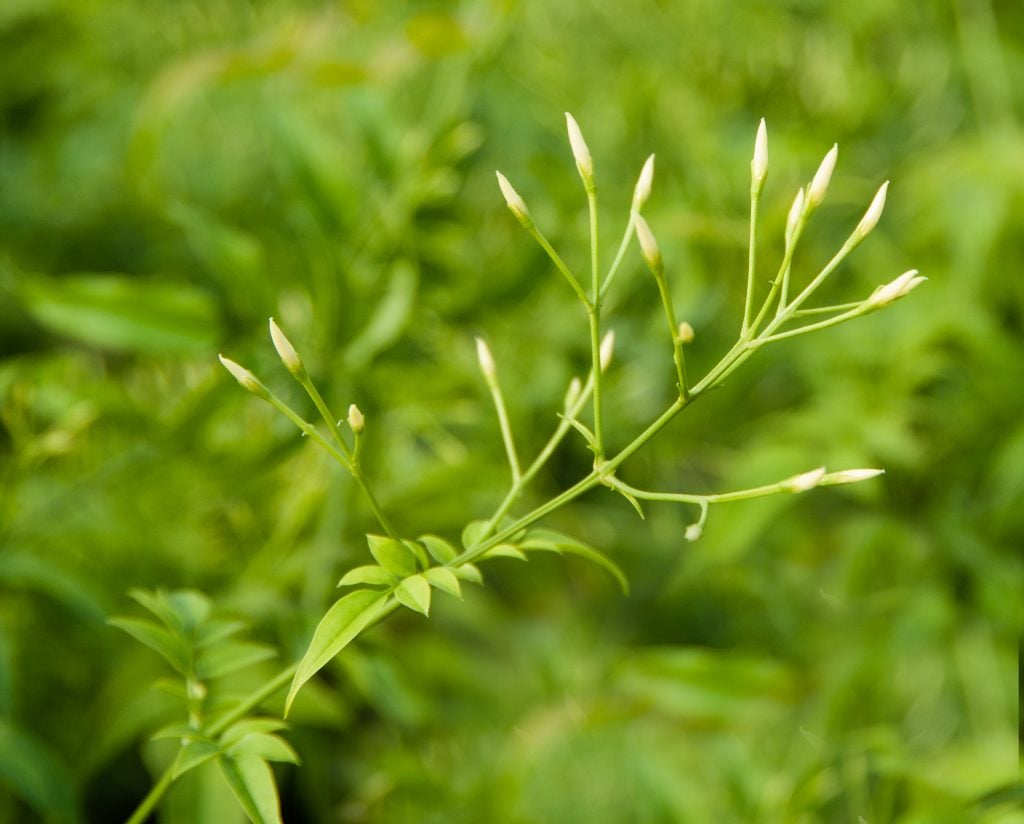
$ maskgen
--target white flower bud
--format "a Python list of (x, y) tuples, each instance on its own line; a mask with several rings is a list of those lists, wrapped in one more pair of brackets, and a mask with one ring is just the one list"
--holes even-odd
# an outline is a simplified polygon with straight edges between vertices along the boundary
[(649, 198), (652, 190), (655, 157), (652, 153), (647, 159), (642, 169), (634, 190), (633, 205), (634, 210), (639, 211), (645, 204)]
[(476, 338), (477, 355), (481, 371), (488, 383), (496, 378), (496, 368), (494, 360), (490, 350), (485, 341), (481, 337)]
[(814, 209), (823, 201), (836, 164), (838, 152), (838, 147), (835, 143), (821, 162), (808, 188), (807, 195), (807, 204), (809, 209)]
[(785, 239), (787, 246), (792, 242), (797, 224), (804, 210), (805, 198), (805, 193), (803, 188), (801, 187), (794, 200), (788, 213), (785, 234)]
[(533, 225), (533, 220), (524, 201), (512, 186), (506, 177), (500, 172), (496, 172), (499, 187), (506, 202), (508, 208), (524, 227), (530, 229)]
[(599, 365), (602, 372), (606, 371), (611, 361), (613, 355), (615, 338), (614, 330), (609, 330), (604, 336), (600, 344), (599, 351)]
[(685, 530), (684, 535), (685, 540), (689, 542), (695, 542), (702, 536), (703, 530), (703, 525), (699, 522), (688, 525)]
[(759, 195), (763, 187), (766, 179), (768, 167), (768, 148), (766, 124), (762, 117), (757, 130), (753, 157), (751, 163), (751, 191)]
[(874, 229), (878, 222), (884, 209), (889, 181), (885, 181), (875, 195), (869, 207), (854, 231), (854, 236), (858, 241), (864, 238)]
[(222, 364), (231, 374), (244, 388), (260, 397), (265, 399), (269, 397), (268, 391), (252, 373), (237, 363), (219, 354), (219, 359)]
[(283, 363), (296, 378), (304, 378), (306, 374), (304, 366), (294, 347), (275, 322), (273, 318), (269, 318), (269, 325), (271, 338), (274, 346)]
[(564, 409), (569, 410), (574, 406), (579, 399), (582, 389), (582, 383), (578, 377), (573, 377), (567, 389), (563, 403)]
[(794, 476), (780, 483), (780, 486), (784, 491), (796, 493), (803, 492), (818, 486), (826, 475), (826, 471), (824, 467), (819, 468)]
[(867, 301), (869, 308), (878, 309), (906, 295), (928, 278), (918, 275), (918, 270), (913, 269), (905, 272), (892, 281), (876, 288)]
[(594, 172), (593, 163), (590, 152), (579, 127), (572, 115), (567, 112), (565, 114), (570, 145), (580, 175), (587, 189), (592, 191), (594, 184)]
[(885, 470), (881, 469), (865, 468), (851, 469), (827, 474), (821, 479), (820, 485), (837, 485), (855, 483), (871, 479), (884, 474)]
[(365, 419), (363, 414), (356, 404), (352, 403), (348, 410), (347, 422), (350, 428), (355, 435), (361, 435), (365, 428)]
[(635, 227), (637, 236), (641, 249), (643, 255), (650, 268), (656, 272), (660, 272), (663, 268), (663, 264), (659, 248), (647, 222), (643, 216), (637, 215), (635, 219)]
[(692, 343), (695, 337), (695, 333), (693, 327), (688, 322), (684, 321), (679, 323), (677, 334), (678, 341), (682, 344), (688, 344)]

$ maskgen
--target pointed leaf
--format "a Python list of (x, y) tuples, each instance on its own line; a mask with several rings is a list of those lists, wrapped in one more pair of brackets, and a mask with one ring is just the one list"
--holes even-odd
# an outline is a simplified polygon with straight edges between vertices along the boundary
[(458, 578), (451, 570), (445, 567), (434, 567), (427, 570), (424, 575), (428, 582), (435, 588), (462, 599), (461, 588)]
[(483, 581), (482, 575), (479, 569), (475, 564), (469, 563), (465, 563), (452, 569), (453, 574), (458, 578), (482, 585)]
[(381, 566), (373, 565), (366, 565), (352, 569), (344, 575), (338, 584), (339, 587), (360, 585), (383, 586), (393, 586), (397, 581), (396, 576)]
[(200, 629), (196, 641), (196, 646), (200, 647), (215, 644), (241, 632), (247, 628), (247, 624), (243, 621), (214, 619), (204, 623)]
[(150, 736), (151, 740), (176, 739), (193, 739), (201, 736), (200, 731), (185, 723), (178, 722), (161, 728)]
[(454, 560), (458, 555), (456, 548), (450, 543), (437, 535), (421, 535), (418, 540), (426, 546), (427, 550), (437, 563), (442, 564), (447, 564)]
[(281, 824), (278, 795), (272, 771), (266, 762), (255, 756), (236, 756), (223, 755), (217, 762), (223, 775), (246, 814), (254, 824)]
[(180, 673), (184, 675), (188, 673), (188, 652), (183, 642), (169, 631), (148, 620), (129, 618), (110, 618), (108, 623), (121, 629), (133, 636), (137, 640), (159, 653), (163, 657)]
[(261, 644), (246, 642), (227, 641), (201, 650), (196, 665), (197, 676), (202, 680), (218, 678), (276, 656), (276, 652), (273, 648)]
[(517, 559), (523, 561), (528, 561), (526, 556), (520, 549), (513, 545), (508, 543), (503, 543), (495, 546), (487, 551), (482, 557), (484, 558), (505, 557)]
[(417, 568), (415, 556), (407, 546), (398, 540), (378, 535), (367, 535), (368, 542), (371, 553), (380, 565), (397, 576), (404, 577), (415, 573)]
[(208, 761), (221, 753), (220, 747), (214, 742), (208, 739), (196, 739), (183, 745), (179, 751), (173, 766), (173, 775), (175, 779), (192, 769)]
[(254, 756), (269, 761), (286, 762), (296, 764), (300, 763), (299, 757), (293, 748), (281, 736), (260, 732), (255, 732), (241, 738), (228, 749), (228, 754), (235, 757), (244, 756)]
[(285, 710), (286, 716), (299, 689), (308, 680), (366, 628), (389, 611), (390, 601), (383, 592), (375, 590), (358, 590), (348, 594), (335, 603), (320, 622), (294, 676), (286, 701)]
[(395, 597), (403, 605), (428, 617), (431, 598), (430, 585), (424, 575), (414, 575), (403, 580), (395, 591)]
[(418, 542), (409, 540), (403, 540), (402, 543), (412, 551), (417, 561), (419, 568), (424, 569), (430, 566), (430, 559), (427, 553), (422, 546)]
[(621, 489), (615, 488), (613, 489), (617, 492), (631, 504), (642, 520), (645, 520), (645, 514), (638, 500), (631, 494)]
[(597, 550), (582, 543), (568, 536), (546, 529), (536, 529), (530, 531), (520, 545), (522, 550), (537, 550), (552, 551), (560, 554), (565, 553), (574, 554), (584, 558), (602, 567), (617, 580), (625, 595), (629, 592), (628, 581), (619, 566)]
[(151, 591), (140, 589), (133, 589), (128, 592), (130, 597), (152, 613), (164, 623), (169, 629), (178, 634), (183, 634), (185, 630), (184, 625), (175, 610), (166, 602), (165, 593), (161, 591)]
[(234, 723), (219, 737), (219, 742), (223, 748), (227, 748), (246, 736), (256, 733), (272, 733), (286, 728), (287, 724), (283, 720), (272, 718), (250, 718)]
[(469, 549), (479, 543), (487, 528), (488, 522), (483, 520), (475, 520), (466, 525), (461, 536), (461, 540), (464, 548)]

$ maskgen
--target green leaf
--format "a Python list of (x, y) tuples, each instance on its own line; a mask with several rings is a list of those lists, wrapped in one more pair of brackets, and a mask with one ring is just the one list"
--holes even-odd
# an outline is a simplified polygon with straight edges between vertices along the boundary
[(273, 733), (286, 728), (287, 724), (282, 719), (268, 718), (248, 718), (232, 724), (219, 738), (219, 742), (223, 748), (229, 747), (246, 736), (256, 733)]
[(447, 564), (454, 560), (458, 555), (456, 548), (450, 543), (439, 536), (427, 534), (428, 535), (421, 535), (418, 540), (426, 546), (427, 550), (436, 562), (440, 564)]
[(284, 739), (279, 736), (262, 732), (255, 732), (244, 736), (230, 746), (228, 754), (235, 757), (244, 756), (254, 756), (269, 761), (286, 762), (296, 764), (300, 763), (299, 757), (295, 751)]
[(535, 529), (529, 531), (526, 537), (519, 546), (524, 550), (536, 550), (551, 551), (561, 554), (566, 553), (580, 556), (602, 567), (614, 577), (622, 589), (624, 594), (628, 594), (629, 588), (628, 580), (620, 567), (599, 551), (563, 534), (551, 530), (541, 529)]
[(191, 286), (117, 274), (90, 274), (52, 278), (40, 276), (26, 277), (21, 281), (20, 294), (28, 311), (40, 324), (58, 334), (87, 344), (117, 351), (157, 354), (190, 354), (210, 351), (220, 337), (219, 321), (214, 301), (210, 295)]
[(431, 599), (431, 591), (429, 581), (422, 575), (414, 575), (403, 580), (396, 589), (394, 594), (397, 600), (408, 608), (421, 613), (428, 617)]
[(278, 795), (272, 771), (267, 763), (259, 757), (246, 755), (235, 756), (223, 755), (217, 762), (223, 775), (246, 814), (254, 824), (281, 824)]
[(425, 571), (424, 576), (431, 586), (461, 599), (462, 597), (459, 581), (455, 574), (449, 569), (445, 567), (434, 567)]
[(131, 597), (155, 615), (178, 635), (190, 634), (206, 621), (212, 608), (212, 603), (208, 597), (196, 590), (180, 590), (171, 592), (134, 589), (128, 593)]
[(173, 766), (173, 774), (175, 779), (192, 769), (212, 759), (221, 753), (221, 749), (218, 744), (208, 739), (197, 739), (188, 742), (182, 746), (178, 753)]
[(495, 546), (488, 550), (482, 557), (484, 558), (505, 557), (517, 559), (523, 561), (528, 561), (527, 557), (520, 549), (513, 545), (508, 543), (503, 543)]
[(482, 585), (483, 581), (482, 575), (479, 569), (475, 564), (469, 563), (465, 563), (452, 569), (453, 574), (458, 578)]
[(201, 735), (200, 731), (185, 723), (177, 722), (161, 728), (150, 736), (151, 740), (176, 739), (190, 739), (200, 737)]
[(200, 629), (196, 641), (196, 646), (201, 647), (215, 644), (241, 632), (247, 628), (247, 624), (243, 621), (214, 619), (204, 623)]
[(402, 542), (391, 538), (377, 535), (368, 535), (367, 538), (371, 554), (380, 565), (400, 578), (414, 574), (417, 569), (416, 558), (410, 549)]
[(482, 520), (475, 520), (466, 525), (462, 532), (461, 539), (462, 544), (465, 549), (470, 549), (480, 542), (489, 522)]
[(151, 591), (139, 589), (133, 589), (128, 592), (129, 596), (162, 621), (170, 630), (179, 635), (184, 634), (185, 628), (180, 618), (172, 607), (165, 601), (165, 594), (161, 591)]
[(338, 587), (359, 585), (382, 586), (393, 586), (397, 580), (396, 576), (383, 567), (375, 565), (365, 565), (353, 569), (346, 573), (338, 583)]
[(403, 540), (402, 543), (412, 551), (417, 560), (419, 568), (425, 569), (430, 566), (430, 559), (427, 553), (424, 549), (418, 542), (409, 540)]
[(218, 678), (276, 656), (276, 651), (269, 646), (247, 642), (228, 641), (211, 646), (200, 651), (196, 665), (197, 676), (202, 680)]
[(357, 590), (346, 595), (333, 605), (318, 625), (308, 648), (298, 666), (286, 700), (285, 711), (286, 716), (299, 689), (308, 680), (366, 628), (389, 611), (390, 601), (383, 592), (375, 590)]
[(130, 634), (137, 640), (154, 650), (167, 660), (175, 670), (185, 676), (188, 672), (189, 655), (183, 641), (164, 628), (148, 620), (129, 618), (115, 618), (108, 619), (108, 623), (121, 629)]

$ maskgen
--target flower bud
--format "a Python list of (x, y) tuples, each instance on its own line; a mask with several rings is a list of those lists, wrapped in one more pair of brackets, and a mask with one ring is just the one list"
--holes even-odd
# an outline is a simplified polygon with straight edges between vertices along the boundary
[(808, 209), (814, 209), (823, 201), (837, 161), (838, 147), (834, 144), (822, 161), (807, 190), (807, 203)]
[(768, 149), (766, 123), (762, 117), (757, 130), (753, 157), (751, 163), (751, 189), (752, 193), (759, 195), (763, 189), (767, 174), (768, 166)]
[(869, 308), (873, 310), (881, 308), (906, 295), (928, 278), (918, 275), (918, 270), (912, 269), (902, 274), (892, 281), (876, 288), (867, 301)]
[(691, 344), (695, 338), (695, 333), (693, 327), (688, 322), (684, 321), (679, 323), (677, 331), (677, 339), (680, 344)]
[(837, 485), (855, 483), (871, 479), (879, 476), (885, 473), (884, 469), (862, 468), (857, 469), (851, 469), (827, 474), (820, 480), (820, 485)]
[(688, 525), (685, 530), (684, 535), (685, 540), (689, 542), (695, 542), (701, 538), (703, 531), (703, 524), (698, 522)]
[(663, 263), (657, 243), (646, 220), (641, 215), (637, 215), (635, 221), (635, 229), (642, 253), (648, 265), (653, 271), (660, 273), (663, 268)]
[(792, 243), (798, 222), (804, 212), (805, 196), (804, 189), (801, 187), (794, 200), (788, 213), (785, 234), (785, 241), (787, 246)]
[(490, 382), (494, 380), (496, 376), (496, 367), (493, 357), (489, 348), (485, 341), (481, 338), (477, 337), (476, 342), (478, 362), (482, 373), (487, 381)]
[(248, 370), (237, 363), (219, 354), (219, 359), (222, 364), (244, 388), (262, 398), (269, 399), (269, 393), (259, 380)]
[(593, 163), (590, 152), (577, 123), (571, 114), (567, 112), (565, 114), (570, 145), (580, 175), (587, 190), (592, 191), (594, 187), (594, 172)]
[(301, 379), (305, 377), (306, 373), (304, 366), (294, 347), (275, 322), (273, 318), (269, 318), (270, 333), (273, 344), (284, 365), (295, 377)]
[(611, 361), (613, 354), (615, 338), (614, 330), (609, 330), (604, 336), (600, 344), (599, 351), (599, 365), (602, 372), (606, 371)]
[(640, 211), (649, 198), (651, 193), (653, 180), (655, 156), (652, 154), (647, 159), (642, 169), (635, 187), (632, 208), (636, 211)]
[(521, 224), (528, 229), (533, 226), (533, 220), (524, 201), (512, 186), (506, 177), (500, 172), (496, 172), (499, 187), (509, 209)]
[(878, 222), (884, 209), (889, 181), (885, 181), (875, 195), (869, 207), (854, 231), (854, 236), (858, 241), (863, 239), (874, 229)]
[(348, 410), (347, 422), (354, 435), (361, 435), (365, 428), (365, 419), (363, 414), (359, 409), (356, 404), (352, 403)]
[(803, 492), (818, 486), (822, 481), (826, 474), (824, 466), (795, 476), (794, 476), (780, 483), (780, 487), (785, 491), (795, 493)]

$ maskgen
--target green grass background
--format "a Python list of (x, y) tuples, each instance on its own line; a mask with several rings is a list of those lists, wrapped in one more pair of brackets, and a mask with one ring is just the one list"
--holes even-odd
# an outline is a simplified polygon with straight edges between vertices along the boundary
[[(828, 199), (805, 236), (794, 277), (807, 279), (841, 242), (882, 180), (893, 179), (884, 221), (828, 285), (828, 297), (853, 301), (912, 266), (931, 279), (909, 299), (855, 324), (765, 350), (628, 464), (623, 477), (639, 486), (712, 492), (773, 481), (810, 467), (885, 466), (880, 482), (715, 508), (700, 543), (681, 540), (693, 511), (653, 504), (642, 522), (620, 497), (595, 492), (549, 520), (614, 555), (634, 583), (628, 599), (600, 571), (571, 560), (493, 561), (464, 604), (438, 597), (431, 620), (401, 614), (340, 656), (302, 697), (290, 735), (305, 763), (278, 771), (286, 822), (1020, 822), (1017, 657), (1024, 575), (1024, 129), (1024, 9), (1000, 0), (718, 2), (713, 0), (400, 2), (6, 0), (0, 14), (0, 821), (121, 821), (143, 796), (163, 754), (145, 741), (172, 707), (150, 684), (165, 673), (154, 655), (103, 621), (131, 610), (129, 587), (198, 587), (294, 661), (344, 570), (367, 559), (362, 534), (374, 527), (351, 482), (269, 408), (240, 390), (215, 361), (223, 350), (306, 410), (264, 335), (268, 315), (281, 321), (336, 409), (357, 400), (370, 423), (365, 464), (402, 531), (453, 536), (500, 501), (508, 470), (471, 337), (490, 340), (523, 449), (544, 443), (569, 378), (586, 367), (586, 320), (564, 283), (504, 208), (492, 171), (504, 170), (572, 266), (587, 261), (585, 203), (564, 135), (563, 110), (575, 113), (593, 150), (602, 200), (603, 255), (614, 252), (639, 166), (654, 151), (658, 169), (647, 213), (669, 267), (679, 312), (697, 330), (688, 365), (699, 375), (732, 344), (743, 305), (749, 158), (758, 117), (769, 121), (771, 168), (763, 213), (761, 271), (776, 265), (788, 202), (834, 140), (841, 154)], [(633, 249), (615, 290), (616, 363), (609, 377), (608, 440), (621, 446), (669, 401), (673, 375), (654, 285)], [(218, 779), (198, 772), (174, 791), (161, 822), (233, 822), (239, 818)], [(571, 439), (531, 494), (537, 502), (588, 471), (587, 450)], [(240, 678), (239, 691), (274, 673), (270, 663)]]

